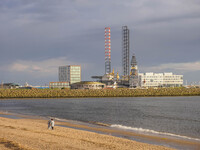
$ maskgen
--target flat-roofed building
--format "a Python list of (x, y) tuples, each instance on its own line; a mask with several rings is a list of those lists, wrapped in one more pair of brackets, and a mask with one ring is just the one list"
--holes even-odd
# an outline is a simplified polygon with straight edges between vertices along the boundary
[(49, 88), (52, 88), (50, 89), (55, 88), (61, 88), (59, 89), (64, 88), (70, 88), (69, 82), (50, 82), (49, 84)]
[(14, 89), (19, 88), (19, 84), (13, 83), (2, 83), (0, 87), (4, 89)]
[(59, 82), (69, 82), (71, 84), (78, 82), (82, 81), (81, 80), (81, 66), (79, 65), (68, 65), (66, 66), (60, 66), (59, 69)]
[(82, 81), (82, 82), (75, 83), (71, 85), (71, 89), (102, 89), (106, 87), (106, 84), (99, 82), (86, 81)]
[(166, 87), (178, 87), (183, 86), (183, 75), (176, 75), (172, 73), (164, 73), (163, 78), (163, 86)]
[(157, 73), (150, 72), (146, 73), (140, 73), (139, 76), (139, 83), (140, 87), (179, 87), (183, 86), (183, 75), (176, 75), (170, 72), (171, 73)]

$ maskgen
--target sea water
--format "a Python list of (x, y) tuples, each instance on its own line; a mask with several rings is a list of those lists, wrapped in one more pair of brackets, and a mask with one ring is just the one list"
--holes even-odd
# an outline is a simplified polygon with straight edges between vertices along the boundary
[(49, 117), (49, 116), (61, 119), (73, 120), (85, 122), (97, 122), (107, 124), (111, 127), (120, 129), (133, 131), (143, 133), (151, 133), (155, 134), (171, 136), (179, 138), (192, 139), (190, 140), (200, 141), (200, 96), (195, 96), (193, 97), (145, 97), (117, 98), (90, 98), (68, 99), (20, 99), (4, 100), (0, 101), (0, 111), (3, 111), (28, 115), (34, 115), (38, 116)]

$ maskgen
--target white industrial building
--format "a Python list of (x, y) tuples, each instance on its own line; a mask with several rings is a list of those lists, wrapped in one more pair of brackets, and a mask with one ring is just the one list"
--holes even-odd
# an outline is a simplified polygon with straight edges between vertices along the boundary
[(171, 73), (157, 73), (150, 72), (146, 73), (139, 73), (139, 86), (142, 87), (146, 87), (144, 88), (151, 87), (179, 87), (183, 86), (183, 75), (176, 75), (170, 72)]
[(66, 66), (60, 66), (59, 69), (59, 82), (69, 82), (71, 84), (78, 82), (82, 81), (81, 80), (81, 66), (79, 65), (68, 65)]

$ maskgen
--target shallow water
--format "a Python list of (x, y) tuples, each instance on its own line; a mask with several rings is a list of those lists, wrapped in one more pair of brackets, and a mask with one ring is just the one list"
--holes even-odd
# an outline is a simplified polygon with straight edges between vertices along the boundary
[(6, 111), (15, 113), (19, 113), (29, 115), (43, 116), (45, 117), (50, 116), (62, 119), (74, 120), (86, 122), (99, 122), (111, 125), (111, 127), (140, 132), (158, 134), (184, 138), (189, 139), (200, 141), (200, 97), (198, 96), (196, 97), (149, 97), (145, 98), (141, 97), (123, 98), (94, 98), (72, 99), (48, 99), (10, 100), (6, 100), (0, 101), (0, 111)]

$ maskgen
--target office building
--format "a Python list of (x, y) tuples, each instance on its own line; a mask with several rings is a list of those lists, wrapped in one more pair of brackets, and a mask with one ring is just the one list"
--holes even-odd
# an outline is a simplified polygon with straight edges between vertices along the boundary
[(176, 75), (172, 73), (164, 73), (163, 78), (163, 87), (179, 87), (183, 86), (183, 75)]
[(183, 75), (176, 75), (172, 73), (156, 73), (151, 72), (147, 73), (139, 73), (139, 86), (142, 87), (146, 88), (151, 87), (179, 87), (183, 86)]
[(59, 82), (69, 82), (71, 84), (78, 82), (82, 81), (81, 80), (81, 66), (79, 65), (68, 65), (66, 66), (60, 66), (59, 69)]

